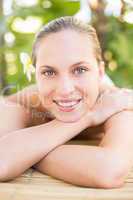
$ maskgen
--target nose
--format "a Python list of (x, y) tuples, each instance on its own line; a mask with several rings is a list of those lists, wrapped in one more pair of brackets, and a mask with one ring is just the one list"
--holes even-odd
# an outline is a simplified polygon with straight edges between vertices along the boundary
[(75, 90), (75, 84), (73, 80), (71, 78), (67, 77), (63, 77), (63, 79), (62, 77), (58, 83), (57, 88), (57, 92), (60, 97), (65, 97), (63, 98), (70, 96)]

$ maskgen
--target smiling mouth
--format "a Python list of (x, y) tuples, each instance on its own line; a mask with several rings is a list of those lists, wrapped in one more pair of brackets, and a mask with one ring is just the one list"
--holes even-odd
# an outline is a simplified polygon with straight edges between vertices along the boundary
[(57, 107), (58, 105), (59, 110), (67, 112), (69, 112), (75, 109), (77, 105), (81, 102), (82, 99), (77, 99), (79, 100), (68, 101), (64, 102), (60, 101), (54, 101), (54, 103), (56, 103)]

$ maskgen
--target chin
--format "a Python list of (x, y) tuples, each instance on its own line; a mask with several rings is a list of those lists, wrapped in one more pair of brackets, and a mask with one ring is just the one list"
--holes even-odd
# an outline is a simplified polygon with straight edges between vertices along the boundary
[(60, 121), (66, 123), (73, 123), (79, 121), (77, 120), (69, 120), (57, 119)]
[(69, 120), (57, 119), (60, 121), (66, 123), (73, 123), (79, 121), (77, 120)]
[(71, 116), (67, 117), (61, 117), (63, 116), (59, 117), (60, 116), (56, 117), (56, 119), (65, 123), (73, 123), (78, 121), (82, 118), (81, 114), (80, 116), (73, 116), (69, 117)]

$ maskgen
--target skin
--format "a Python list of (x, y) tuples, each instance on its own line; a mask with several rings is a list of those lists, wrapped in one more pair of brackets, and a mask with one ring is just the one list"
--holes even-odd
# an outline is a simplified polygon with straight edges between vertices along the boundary
[[(17, 166), (17, 175), (25, 169), (31, 166), (42, 172), (62, 180), (78, 185), (91, 187), (108, 188), (113, 188), (122, 186), (127, 175), (132, 166), (133, 158), (133, 136), (131, 133), (133, 130), (132, 120), (133, 122), (133, 115), (132, 111), (125, 111), (119, 112), (125, 108), (120, 100), (124, 98), (124, 94), (120, 94), (115, 97), (115, 101), (110, 101), (110, 96), (104, 96), (101, 107), (98, 106), (97, 110), (102, 108), (102, 111), (106, 111), (111, 110), (108, 115), (104, 116), (105, 120), (100, 121), (104, 112), (101, 112), (99, 122), (93, 121), (93, 125), (96, 126), (104, 122), (102, 128), (104, 134), (98, 146), (69, 145), (64, 143), (70, 140), (77, 130), (76, 127), (83, 127), (82, 129), (87, 128), (86, 123), (90, 127), (92, 124), (88, 121), (90, 114), (94, 113), (95, 104), (99, 94), (103, 89), (101, 84), (104, 71), (103, 64), (98, 65), (93, 50), (93, 44), (86, 34), (77, 33), (73, 31), (68, 30), (52, 34), (42, 40), (38, 47), (37, 53), (36, 76), (37, 87), (33, 87), (18, 93), (7, 98), (8, 101), (20, 104), (19, 105), (21, 110), (16, 106), (11, 110), (8, 109), (8, 113), (3, 116), (3, 122), (1, 132), (3, 140), (0, 140), (0, 147), (8, 142), (15, 136), (13, 135), (23, 132), (21, 136), (25, 135), (25, 138), (21, 139), (26, 148), (27, 141), (31, 141), (30, 144), (37, 141), (36, 134), (37, 133), (40, 146), (40, 151), (33, 160), (29, 158), (33, 156), (33, 150), (29, 155), (27, 150), (27, 157), (23, 163), (18, 162), (21, 156), (18, 154), (18, 159), (14, 165), (7, 169), (13, 168), (9, 175), (4, 177), (3, 180), (7, 180), (12, 177), (15, 177), (15, 166)], [(83, 103), (70, 113), (62, 113), (53, 102), (53, 99), (62, 98), (81, 97)], [(50, 125), (43, 120), (42, 121), (34, 119), (31, 112), (33, 108), (37, 111), (48, 111), (52, 114)], [(6, 126), (7, 117), (9, 112), (15, 117), (16, 115), (20, 123), (16, 123), (10, 131), (10, 126)], [(48, 65), (54, 68), (55, 74), (51, 77), (44, 76), (44, 66), (42, 70), (42, 66)], [(61, 138), (59, 143), (53, 145), (53, 149), (50, 149), (45, 142), (52, 135), (52, 137), (49, 141), (55, 141), (58, 135), (65, 138)], [(83, 61), (82, 65), (88, 70), (78, 74), (73, 73), (73, 68), (77, 71), (81, 65), (73, 66), (75, 63)], [(30, 136), (29, 139), (26, 132), (26, 126), (32, 126), (32, 122), (38, 130), (31, 127), (29, 130), (34, 133), (34, 137)], [(71, 129), (70, 133), (64, 132), (67, 124)], [(12, 135), (3, 138), (4, 132), (7, 133), (12, 132)], [(45, 124), (39, 128), (35, 125), (39, 123)], [(7, 107), (0, 106), (1, 112), (5, 110)], [(52, 134), (53, 126), (57, 128), (54, 134)], [(25, 98), (19, 98), (19, 102), (18, 101), (17, 96), (23, 97)], [(26, 117), (27, 118), (26, 122), (22, 120)], [(79, 162), (79, 158), (82, 158), (82, 162)], [(16, 151), (19, 152), (20, 146), (19, 144), (18, 150)], [(18, 168), (21, 163), (21, 170)], [(13, 132), (13, 130), (18, 130), (17, 132)], [(44, 139), (41, 138), (44, 133)], [(116, 106), (115, 102), (119, 102)], [(5, 153), (8, 157), (8, 152)], [(29, 100), (27, 101), (27, 94)], [(12, 166), (7, 159), (8, 163)], [(115, 108), (115, 111), (111, 111)], [(45, 152), (43, 156), (43, 151)]]
[[(81, 34), (75, 31), (69, 30), (61, 31), (55, 34), (50, 35), (41, 41), (40, 45), (38, 45), (37, 55), (36, 70), (36, 79), (41, 101), (52, 114), (59, 120), (66, 122), (73, 122), (79, 119), (88, 112), (89, 112), (95, 103), (100, 91), (100, 83), (103, 77), (104, 71), (103, 65), (98, 65), (93, 50), (93, 45), (87, 34)], [(60, 111), (56, 104), (52, 100), (65, 99), (83, 99), (79, 106), (72, 112), (64, 112)], [(56, 50), (58, 45), (58, 51)], [(85, 43), (88, 42), (88, 45)], [(46, 67), (49, 66), (49, 68)]]

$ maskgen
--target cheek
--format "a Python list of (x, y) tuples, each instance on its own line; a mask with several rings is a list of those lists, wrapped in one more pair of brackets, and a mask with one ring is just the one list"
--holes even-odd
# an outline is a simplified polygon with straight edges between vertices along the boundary
[(42, 84), (39, 83), (38, 88), (39, 92), (41, 96), (41, 98), (45, 99), (46, 100), (51, 99), (52, 98), (53, 90), (50, 86), (49, 84), (44, 84), (46, 83)]
[(49, 87), (45, 86), (41, 87), (43, 86), (40, 86), (39, 91), (40, 99), (44, 107), (49, 108), (53, 102), (53, 98), (51, 97), (53, 97), (53, 93)]
[(84, 79), (86, 80), (82, 81), (81, 85), (83, 93), (84, 93), (85, 100), (90, 108), (91, 107), (94, 105), (94, 104), (96, 100), (98, 95), (99, 95), (99, 83), (97, 78), (93, 76), (92, 76), (88, 79)]

